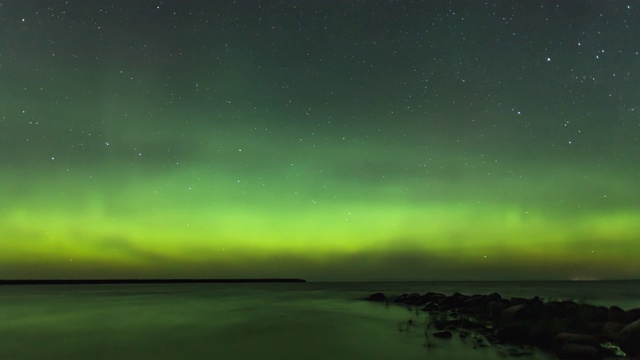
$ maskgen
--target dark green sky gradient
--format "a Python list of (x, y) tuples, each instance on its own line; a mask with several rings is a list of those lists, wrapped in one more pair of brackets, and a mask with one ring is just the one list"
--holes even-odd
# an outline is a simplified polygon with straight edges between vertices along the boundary
[(21, 1), (1, 4), (0, 71), (0, 197), (0, 277), (193, 277), (282, 276), (316, 279), (625, 278), (640, 276), (631, 254), (639, 250), (640, 227), (640, 11), (633, 2), (546, 2), (274, 1), (260, 2), (142, 1), (80, 2)]

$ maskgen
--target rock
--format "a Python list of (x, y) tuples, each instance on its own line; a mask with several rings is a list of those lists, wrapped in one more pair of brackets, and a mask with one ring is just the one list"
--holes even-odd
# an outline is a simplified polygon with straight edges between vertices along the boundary
[(608, 308), (607, 308), (603, 306), (597, 306), (592, 309), (592, 320), (596, 322), (604, 322), (608, 321)]
[(617, 322), (626, 323), (626, 313), (624, 310), (617, 306), (611, 306), (609, 309), (609, 321)]
[(413, 293), (409, 294), (403, 294), (398, 297), (394, 300), (394, 303), (400, 303), (408, 305), (415, 305), (415, 304), (421, 297), (421, 295), (417, 293)]
[(510, 300), (511, 307), (512, 306), (521, 304), (526, 303), (530, 300), (529, 299), (517, 297), (512, 297)]
[(433, 302), (427, 302), (422, 309), (424, 311), (433, 312), (438, 310), (439, 306), (437, 303)]
[(563, 359), (589, 360), (592, 359), (600, 359), (601, 357), (597, 347), (586, 345), (577, 344), (571, 343), (567, 343), (556, 349), (556, 355)]
[(502, 296), (499, 293), (495, 292), (488, 295), (486, 295), (486, 302), (493, 301), (498, 301), (502, 300)]
[(487, 303), (486, 308), (486, 315), (485, 317), (490, 319), (494, 319), (494, 320), (498, 318), (506, 308), (507, 306), (504, 301), (496, 300), (492, 300)]
[(608, 319), (608, 309), (605, 307), (598, 307), (593, 305), (585, 304), (579, 304), (577, 307), (577, 312), (574, 316), (585, 323), (594, 322), (606, 322)]
[(453, 309), (461, 307), (464, 303), (469, 297), (470, 296), (463, 295), (459, 293), (454, 293), (454, 294), (450, 296), (443, 300), (440, 304), (440, 308), (443, 310)]
[(504, 309), (500, 315), (500, 323), (508, 324), (522, 317), (521, 312), (522, 314), (527, 306), (527, 303), (519, 303), (521, 304), (514, 305)]
[(378, 292), (379, 293), (375, 293), (366, 298), (365, 300), (377, 302), (386, 302), (387, 300), (387, 299), (384, 293)]
[(626, 312), (626, 322), (629, 323), (633, 322), (639, 319), (640, 319), (640, 308), (633, 308), (635, 309), (631, 309)]
[(640, 356), (640, 319), (626, 325), (619, 333), (617, 337), (617, 341), (622, 349), (626, 353), (631, 356)]
[(562, 319), (566, 318), (573, 315), (576, 311), (577, 306), (574, 302), (568, 301), (551, 301), (546, 304), (545, 308), (548, 315), (553, 318)]
[(462, 306), (466, 308), (470, 308), (478, 306), (484, 305), (486, 301), (485, 300), (486, 296), (480, 295), (472, 295), (472, 296), (465, 300)]
[(625, 324), (616, 322), (607, 322), (603, 324), (601, 331), (601, 335), (604, 339), (609, 340), (616, 340), (620, 332), (625, 326)]
[(497, 341), (501, 343), (525, 343), (530, 337), (531, 333), (525, 325), (521, 323), (512, 323), (498, 329), (495, 334)]
[(422, 296), (424, 297), (422, 298), (426, 299), (426, 303), (430, 303), (428, 302), (434, 303), (439, 305), (443, 300), (447, 298), (447, 296), (443, 294), (439, 293), (432, 292), (428, 292)]
[(448, 339), (452, 337), (452, 333), (450, 331), (444, 330), (446, 331), (441, 331), (433, 333), (433, 336), (437, 338), (441, 338)]

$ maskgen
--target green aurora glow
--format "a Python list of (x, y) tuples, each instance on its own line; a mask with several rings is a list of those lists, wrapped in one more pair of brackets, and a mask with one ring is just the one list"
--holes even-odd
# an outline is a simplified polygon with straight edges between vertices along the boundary
[[(640, 245), (640, 20), (636, 9), (629, 10), (625, 2), (597, 3), (584, 8), (561, 2), (551, 5), (462, 2), (446, 5), (373, 2), (359, 5), (281, 2), (265, 2), (268, 6), (171, 2), (158, 7), (152, 2), (88, 4), (39, 2), (3, 4), (0, 64), (0, 164), (0, 278), (301, 277), (311, 280), (542, 279), (638, 278)], [(553, 31), (526, 30), (515, 21), (495, 21), (507, 15)], [(568, 27), (564, 13), (574, 14)]]

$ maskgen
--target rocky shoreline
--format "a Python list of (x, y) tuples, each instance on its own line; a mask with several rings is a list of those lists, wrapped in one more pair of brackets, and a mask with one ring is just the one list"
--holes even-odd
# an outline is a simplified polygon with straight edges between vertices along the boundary
[[(364, 300), (406, 306), (415, 311), (428, 313), (428, 321), (424, 323), (426, 340), (431, 337), (447, 339), (457, 334), (461, 339), (473, 339), (474, 347), (493, 345), (511, 345), (510, 356), (521, 356), (530, 354), (526, 347), (534, 347), (553, 354), (563, 359), (640, 359), (640, 308), (624, 310), (616, 306), (607, 307), (578, 303), (568, 300), (546, 300), (538, 297), (530, 298), (503, 298), (498, 292), (485, 295), (465, 295), (458, 293), (449, 296), (439, 293), (429, 292), (425, 294), (414, 293), (397, 296), (387, 296), (383, 293), (374, 293)], [(410, 319), (406, 324), (407, 328), (414, 325)]]

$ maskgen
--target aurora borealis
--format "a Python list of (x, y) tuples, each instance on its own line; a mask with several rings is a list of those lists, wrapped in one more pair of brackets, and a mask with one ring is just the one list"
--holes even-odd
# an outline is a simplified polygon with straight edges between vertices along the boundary
[(0, 4), (0, 278), (152, 278), (299, 277), (311, 280), (621, 279), (640, 277), (640, 12), (640, 4), (632, 1), (239, 1), (11, 1)]

